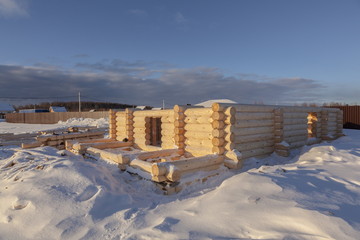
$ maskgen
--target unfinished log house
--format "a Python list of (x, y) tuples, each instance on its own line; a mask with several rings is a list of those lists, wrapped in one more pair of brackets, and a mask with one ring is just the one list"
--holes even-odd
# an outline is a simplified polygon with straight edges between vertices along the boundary
[[(240, 168), (244, 159), (268, 156), (274, 152), (284, 157), (289, 156), (291, 149), (297, 148), (310, 144), (318, 143), (324, 140), (332, 140), (342, 136), (343, 116), (341, 110), (332, 108), (253, 105), (214, 103), (211, 108), (176, 105), (173, 109), (163, 110), (142, 110), (128, 109), (120, 112), (110, 111), (109, 136), (114, 146), (127, 148), (117, 153), (101, 150), (108, 146), (104, 142), (91, 144), (88, 142), (76, 147), (78, 150), (87, 149), (86, 151), (103, 157), (107, 157), (117, 162), (122, 169), (129, 167), (137, 168), (151, 175), (152, 180), (156, 182), (178, 182), (183, 174), (199, 171), (213, 170), (224, 165), (229, 168)], [(133, 149), (142, 150), (134, 155)]]

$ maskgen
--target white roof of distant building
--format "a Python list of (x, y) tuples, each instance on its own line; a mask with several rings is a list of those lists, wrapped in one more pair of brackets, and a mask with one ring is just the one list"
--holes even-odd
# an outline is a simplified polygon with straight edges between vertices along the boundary
[(10, 112), (14, 111), (14, 109), (11, 105), (6, 103), (1, 103), (0, 101), (0, 112)]
[(140, 109), (143, 110), (147, 107), (145, 106), (136, 106), (136, 109)]
[(67, 112), (66, 108), (65, 107), (51, 106), (50, 109), (50, 111), (57, 112)]
[(237, 102), (227, 99), (216, 99), (212, 100), (208, 100), (194, 105), (196, 106), (211, 107), (213, 103), (235, 103)]

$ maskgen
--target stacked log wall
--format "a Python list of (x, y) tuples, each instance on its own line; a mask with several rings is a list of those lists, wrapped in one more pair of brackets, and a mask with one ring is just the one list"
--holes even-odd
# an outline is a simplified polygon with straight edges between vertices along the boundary
[(234, 140), (232, 142), (232, 148), (237, 149), (241, 153), (242, 159), (267, 155), (274, 152), (275, 142), (275, 138), (274, 131), (275, 133), (274, 109), (272, 106), (244, 105), (235, 105), (233, 106), (236, 110), (235, 117), (235, 124), (226, 126), (226, 132), (232, 132), (234, 136)]
[(321, 122), (315, 121), (315, 117), (321, 117), (321, 108), (289, 107), (283, 107), (284, 114), (283, 127), (283, 136), (284, 136), (283, 140), (289, 145), (290, 149), (298, 148), (307, 145), (308, 139), (314, 137), (314, 138), (318, 137), (321, 130)]
[(145, 150), (150, 148), (150, 118), (161, 118), (161, 148), (167, 149), (174, 148), (174, 141), (173, 137), (174, 127), (174, 121), (173, 110), (147, 110), (143, 111), (134, 111), (133, 124), (134, 141), (137, 146)]
[(110, 139), (114, 139), (115, 141), (116, 137), (116, 111), (112, 110), (110, 110), (109, 113), (109, 137)]
[(213, 128), (213, 123), (212, 114), (213, 112), (211, 108), (189, 108), (184, 111), (184, 123), (185, 123), (184, 127), (185, 133), (184, 131), (185, 143), (185, 151), (191, 154), (196, 157), (214, 153), (213, 152), (212, 134)]
[(123, 141), (123, 139), (127, 138), (126, 125), (126, 116), (125, 111), (120, 111), (115, 113), (116, 125), (115, 123), (116, 129), (115, 128), (116, 134), (116, 140), (119, 141)]
[(161, 129), (162, 127), (161, 133), (162, 137), (161, 138), (161, 143), (162, 141), (161, 147), (164, 149), (171, 149), (176, 148), (175, 144), (174, 135), (174, 131), (175, 127), (174, 122), (174, 111), (171, 109), (167, 110), (162, 110), (163, 114), (161, 117)]

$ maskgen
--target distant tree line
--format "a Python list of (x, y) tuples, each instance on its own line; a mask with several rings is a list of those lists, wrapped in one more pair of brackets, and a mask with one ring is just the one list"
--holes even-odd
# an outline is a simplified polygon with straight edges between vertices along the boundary
[[(17, 111), (23, 109), (48, 109), (51, 107), (49, 106), (65, 107), (67, 111), (72, 112), (77, 112), (79, 109), (79, 103), (77, 102), (42, 102), (44, 103), (35, 104), (31, 104), (18, 106), (14, 106), (15, 110)], [(133, 108), (137, 106), (135, 105), (131, 105), (118, 103), (98, 102), (81, 102), (81, 111), (88, 111), (92, 110), (99, 111), (107, 111), (111, 109), (118, 109)]]

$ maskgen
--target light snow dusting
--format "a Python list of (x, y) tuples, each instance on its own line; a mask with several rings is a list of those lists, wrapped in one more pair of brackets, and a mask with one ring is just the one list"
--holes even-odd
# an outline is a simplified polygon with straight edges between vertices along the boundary
[[(220, 175), (212, 177), (203, 183), (198, 182), (187, 187), (177, 194), (166, 196), (150, 181), (141, 179), (139, 176), (120, 171), (116, 165), (102, 160), (86, 159), (68, 152), (49, 147), (42, 147), (31, 149), (24, 149), (14, 146), (0, 146), (0, 239), (187, 239), (360, 239), (360, 131), (352, 130), (345, 130), (346, 136), (330, 143), (326, 142), (293, 151), (290, 157), (286, 158), (273, 155), (264, 159), (251, 159), (245, 162), (243, 169), (222, 171)], [(31, 128), (21, 123), (15, 130), (16, 124), (0, 123), (0, 132), (27, 132), (39, 128), (35, 125)], [(52, 125), (55, 128), (64, 123)]]

